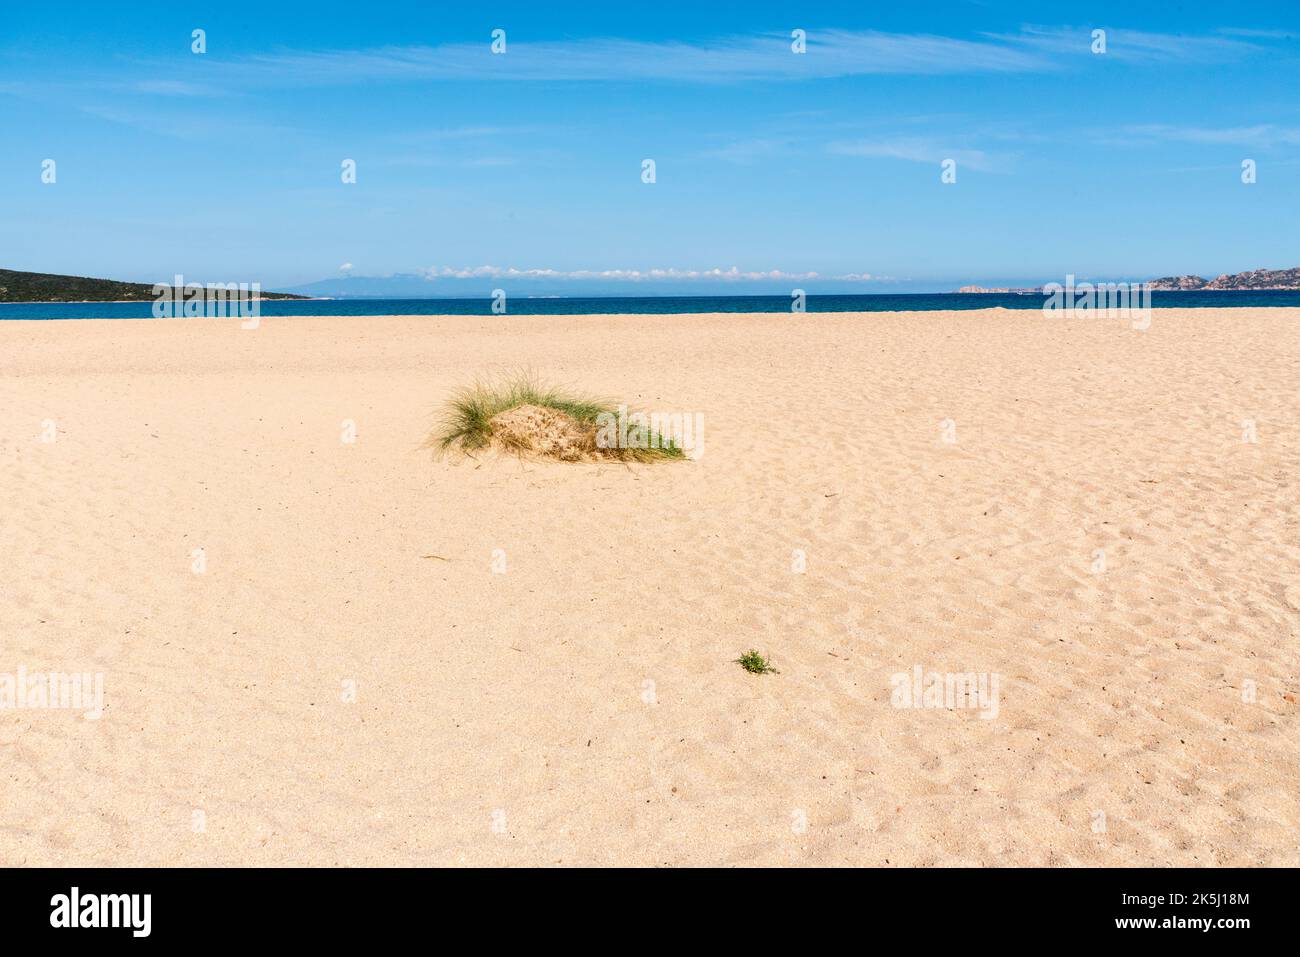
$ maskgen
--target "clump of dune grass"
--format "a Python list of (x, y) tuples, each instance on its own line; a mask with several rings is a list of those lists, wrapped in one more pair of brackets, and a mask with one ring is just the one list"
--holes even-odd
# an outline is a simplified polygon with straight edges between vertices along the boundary
[(736, 660), (748, 673), (760, 675), (774, 673), (778, 673), (769, 660), (755, 650), (751, 649)]
[(686, 454), (673, 440), (651, 432), (645, 447), (601, 447), (596, 440), (601, 415), (618, 416), (618, 406), (607, 400), (546, 386), (530, 374), (519, 373), (493, 381), (478, 381), (451, 394), (439, 429), (431, 436), (428, 444), (440, 453), (459, 451), (468, 454), (497, 447), (520, 454), (536, 454), (568, 461), (600, 460), (647, 461), (683, 459)]

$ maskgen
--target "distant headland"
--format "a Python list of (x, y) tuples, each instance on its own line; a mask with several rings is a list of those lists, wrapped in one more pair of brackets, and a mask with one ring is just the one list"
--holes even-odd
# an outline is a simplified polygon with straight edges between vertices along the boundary
[[(1300, 290), (1300, 266), (1288, 269), (1276, 270), (1260, 269), (1234, 274), (1224, 274), (1210, 280), (1194, 275), (1161, 278), (1148, 281), (1152, 291), (1221, 291)], [(984, 287), (976, 285), (965, 285), (957, 289), (956, 293), (1042, 294), (1043, 287), (1012, 288), (1008, 287)]]
[[(157, 298), (152, 284), (130, 283), (101, 279), (37, 273), (0, 269), (0, 302), (14, 303), (65, 302), (121, 302), (152, 301)], [(256, 298), (267, 299), (303, 299), (308, 297), (283, 293), (259, 292)]]

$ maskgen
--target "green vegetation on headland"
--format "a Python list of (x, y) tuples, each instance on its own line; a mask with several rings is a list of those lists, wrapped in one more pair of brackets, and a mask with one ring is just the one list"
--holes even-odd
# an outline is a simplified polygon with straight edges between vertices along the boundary
[[(0, 269), (0, 302), (88, 302), (111, 301), (153, 301), (158, 298), (154, 293), (152, 284), (129, 283), (100, 279), (28, 272)], [(307, 297), (281, 293), (263, 292), (257, 295), (264, 299), (303, 299)]]

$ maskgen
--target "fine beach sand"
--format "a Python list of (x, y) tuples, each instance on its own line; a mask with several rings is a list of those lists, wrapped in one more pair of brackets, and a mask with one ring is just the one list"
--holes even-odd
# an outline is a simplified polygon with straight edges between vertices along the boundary
[[(267, 319), (254, 331), (227, 320), (0, 322), (0, 670), (103, 672), (106, 711), (98, 722), (64, 710), (0, 710), (0, 864), (9, 865), (1017, 865), (1300, 865), (1300, 392), (1300, 309), (1158, 310), (1145, 333), (1118, 319), (1049, 319), (1031, 310), (893, 314)], [(703, 413), (706, 443), (699, 461), (649, 465), (434, 460), (422, 446), (451, 390), (484, 374), (518, 369), (650, 410)], [(914, 669), (999, 675), (998, 713), (893, 707), (890, 676)], [(770, 656), (779, 674), (750, 676), (733, 661), (751, 647)]]

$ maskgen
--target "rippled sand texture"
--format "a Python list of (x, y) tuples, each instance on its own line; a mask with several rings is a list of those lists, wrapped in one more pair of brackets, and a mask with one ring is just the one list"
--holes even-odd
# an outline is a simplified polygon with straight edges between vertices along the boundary
[[(1280, 310), (1160, 310), (1145, 333), (1120, 320), (1047, 319), (1035, 312), (723, 316), (268, 319), (251, 332), (225, 320), (0, 322), (0, 668), (103, 672), (107, 710), (98, 722), (64, 710), (0, 710), (0, 862), (7, 864), (745, 864), (979, 865), (1300, 864), (1300, 676), (1300, 312)], [(527, 366), (545, 378), (659, 410), (704, 413), (705, 452), (697, 462), (648, 466), (433, 461), (420, 447), (449, 391), (480, 374)], [(895, 708), (890, 676), (915, 669), (998, 675), (997, 717), (964, 708)], [(770, 655), (780, 674), (752, 677), (733, 661), (750, 647)]]

